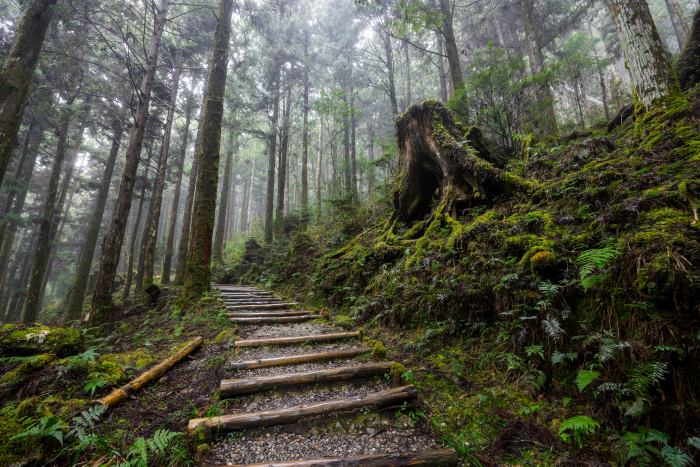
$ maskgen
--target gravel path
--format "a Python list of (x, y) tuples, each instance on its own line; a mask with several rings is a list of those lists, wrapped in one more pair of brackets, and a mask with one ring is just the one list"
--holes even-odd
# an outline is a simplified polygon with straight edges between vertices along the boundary
[(259, 326), (245, 325), (241, 327), (241, 335), (248, 339), (257, 338), (280, 337), (291, 337), (338, 332), (341, 330), (326, 324), (307, 322), (291, 323), (269, 325)]
[(275, 367), (243, 370), (231, 370), (226, 377), (235, 378), (250, 378), (277, 375), (289, 373), (295, 373), (315, 371), (352, 365), (357, 365), (365, 362), (356, 358), (350, 359), (343, 359), (324, 362), (315, 362)]

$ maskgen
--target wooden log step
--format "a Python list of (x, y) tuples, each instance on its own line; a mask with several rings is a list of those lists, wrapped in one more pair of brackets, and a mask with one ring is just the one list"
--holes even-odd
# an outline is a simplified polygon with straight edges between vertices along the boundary
[(377, 392), (367, 395), (327, 401), (313, 404), (303, 405), (274, 410), (249, 413), (244, 413), (193, 419), (189, 420), (188, 429), (191, 432), (197, 429), (212, 430), (223, 432), (240, 430), (263, 426), (267, 426), (294, 423), (305, 417), (328, 414), (368, 407), (382, 407), (401, 403), (417, 398), (417, 391), (414, 386), (410, 385)]
[(299, 305), (295, 302), (290, 302), (288, 303), (265, 304), (255, 305), (237, 305), (228, 307), (228, 309), (232, 311), (235, 310), (270, 310), (290, 308)]
[(302, 310), (287, 311), (281, 310), (279, 311), (273, 311), (251, 312), (247, 312), (235, 311), (227, 313), (231, 317), (273, 317), (296, 316), (301, 316), (311, 314), (311, 312)]
[[(285, 461), (278, 461), (269, 463), (247, 464), (233, 464), (233, 467), (361, 467), (386, 467), (397, 466), (401, 467), (410, 466), (451, 467), (458, 464), (459, 456), (453, 448), (446, 449), (430, 449), (412, 452), (360, 455), (351, 456), (340, 458), (324, 458), (309, 460)], [(219, 467), (213, 464), (205, 464), (205, 467)]]
[(371, 348), (354, 348), (356, 349), (341, 350), (301, 354), (289, 356), (268, 358), (244, 361), (231, 364), (228, 368), (234, 370), (253, 369), (291, 365), (314, 362), (328, 361), (339, 359), (353, 358), (357, 356), (371, 352)]
[(254, 291), (248, 292), (238, 292), (220, 291), (220, 294), (227, 296), (237, 297), (246, 296), (272, 296), (274, 295), (270, 292), (252, 292)]
[(389, 361), (384, 361), (345, 366), (314, 371), (302, 372), (260, 377), (224, 380), (220, 384), (220, 392), (222, 397), (232, 397), (240, 395), (249, 394), (270, 390), (277, 388), (309, 384), (335, 382), (363, 378), (385, 374), (390, 371), (395, 362)]
[(260, 301), (256, 300), (257, 301), (239, 300), (241, 301), (235, 300), (227, 300), (223, 299), (224, 304), (233, 306), (242, 305), (265, 305), (282, 303), (281, 301), (277, 300)]
[(236, 317), (230, 318), (231, 321), (238, 324), (271, 324), (278, 323), (301, 322), (322, 317), (319, 315), (315, 315), (305, 314), (307, 315), (295, 316), (271, 317)]
[(268, 345), (285, 345), (312, 342), (327, 342), (341, 340), (360, 336), (360, 332), (354, 331), (356, 332), (348, 332), (312, 335), (285, 337), (252, 339), (237, 340), (234, 344), (235, 347), (263, 346)]

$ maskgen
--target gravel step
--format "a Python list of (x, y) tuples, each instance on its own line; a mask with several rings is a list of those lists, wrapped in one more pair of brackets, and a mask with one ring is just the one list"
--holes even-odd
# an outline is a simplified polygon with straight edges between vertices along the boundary
[(318, 352), (277, 357), (271, 357), (235, 362), (228, 366), (229, 369), (241, 370), (246, 369), (250, 370), (301, 364), (308, 363), (326, 362), (339, 359), (352, 358), (368, 353), (372, 350), (368, 348), (354, 348), (352, 349), (334, 350), (322, 352)]
[(234, 317), (230, 318), (231, 321), (238, 324), (256, 324), (279, 323), (301, 322), (319, 318), (321, 318), (321, 315), (303, 314), (304, 315), (292, 316), (281, 316), (273, 317), (269, 316), (265, 317)]
[(313, 342), (325, 342), (346, 339), (360, 336), (360, 332), (344, 332), (340, 333), (324, 334), (271, 338), (249, 339), (238, 340), (233, 344), (237, 347), (276, 345), (286, 345)]

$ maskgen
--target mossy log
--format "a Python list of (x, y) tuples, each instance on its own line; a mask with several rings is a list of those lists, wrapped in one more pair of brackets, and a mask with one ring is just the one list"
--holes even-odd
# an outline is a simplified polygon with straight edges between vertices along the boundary
[(528, 190), (533, 184), (498, 167), (504, 162), (487, 148), (480, 130), (475, 127), (464, 127), (458, 122), (453, 114), (436, 100), (410, 106), (396, 121), (397, 138), (400, 162), (399, 172), (393, 192), (395, 215), (400, 221), (411, 222), (423, 219), (438, 209), (455, 217), (464, 209), (497, 195)]
[(410, 385), (377, 392), (363, 396), (359, 396), (279, 409), (252, 413), (244, 413), (203, 418), (191, 419), (188, 424), (188, 431), (192, 432), (199, 429), (215, 429), (221, 432), (234, 431), (258, 427), (294, 423), (306, 417), (321, 415), (357, 409), (365, 407), (385, 407), (415, 399), (418, 395), (415, 387)]
[(203, 345), (203, 337), (196, 337), (185, 344), (176, 352), (164, 360), (143, 373), (129, 383), (113, 391), (105, 397), (97, 400), (97, 402), (109, 408), (113, 407), (151, 382), (161, 377), (164, 373)]
[(0, 356), (25, 356), (41, 354), (53, 354), (60, 358), (80, 353), (85, 350), (85, 340), (79, 329), (66, 327), (56, 327), (40, 325), (34, 325), (4, 324), (0, 329)]
[(270, 390), (277, 388), (318, 383), (324, 383), (357, 379), (386, 374), (390, 372), (396, 362), (386, 361), (352, 365), (313, 371), (292, 373), (252, 378), (245, 378), (229, 380), (222, 380), (220, 384), (220, 394), (224, 397), (234, 397), (239, 395), (248, 394)]
[[(360, 455), (337, 458), (328, 458), (291, 461), (281, 461), (269, 463), (253, 464), (238, 464), (233, 467), (357, 467), (403, 466), (441, 466), (445, 467), (455, 465), (459, 462), (459, 457), (455, 449), (430, 449), (412, 452)], [(215, 464), (207, 464), (206, 467), (215, 467)]]

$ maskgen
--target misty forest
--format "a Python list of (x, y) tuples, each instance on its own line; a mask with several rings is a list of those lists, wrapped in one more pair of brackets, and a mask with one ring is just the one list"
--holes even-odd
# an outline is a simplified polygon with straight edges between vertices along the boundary
[(687, 0), (0, 0), (0, 466), (418, 466), (572, 465), (689, 466), (700, 462), (700, 2)]

